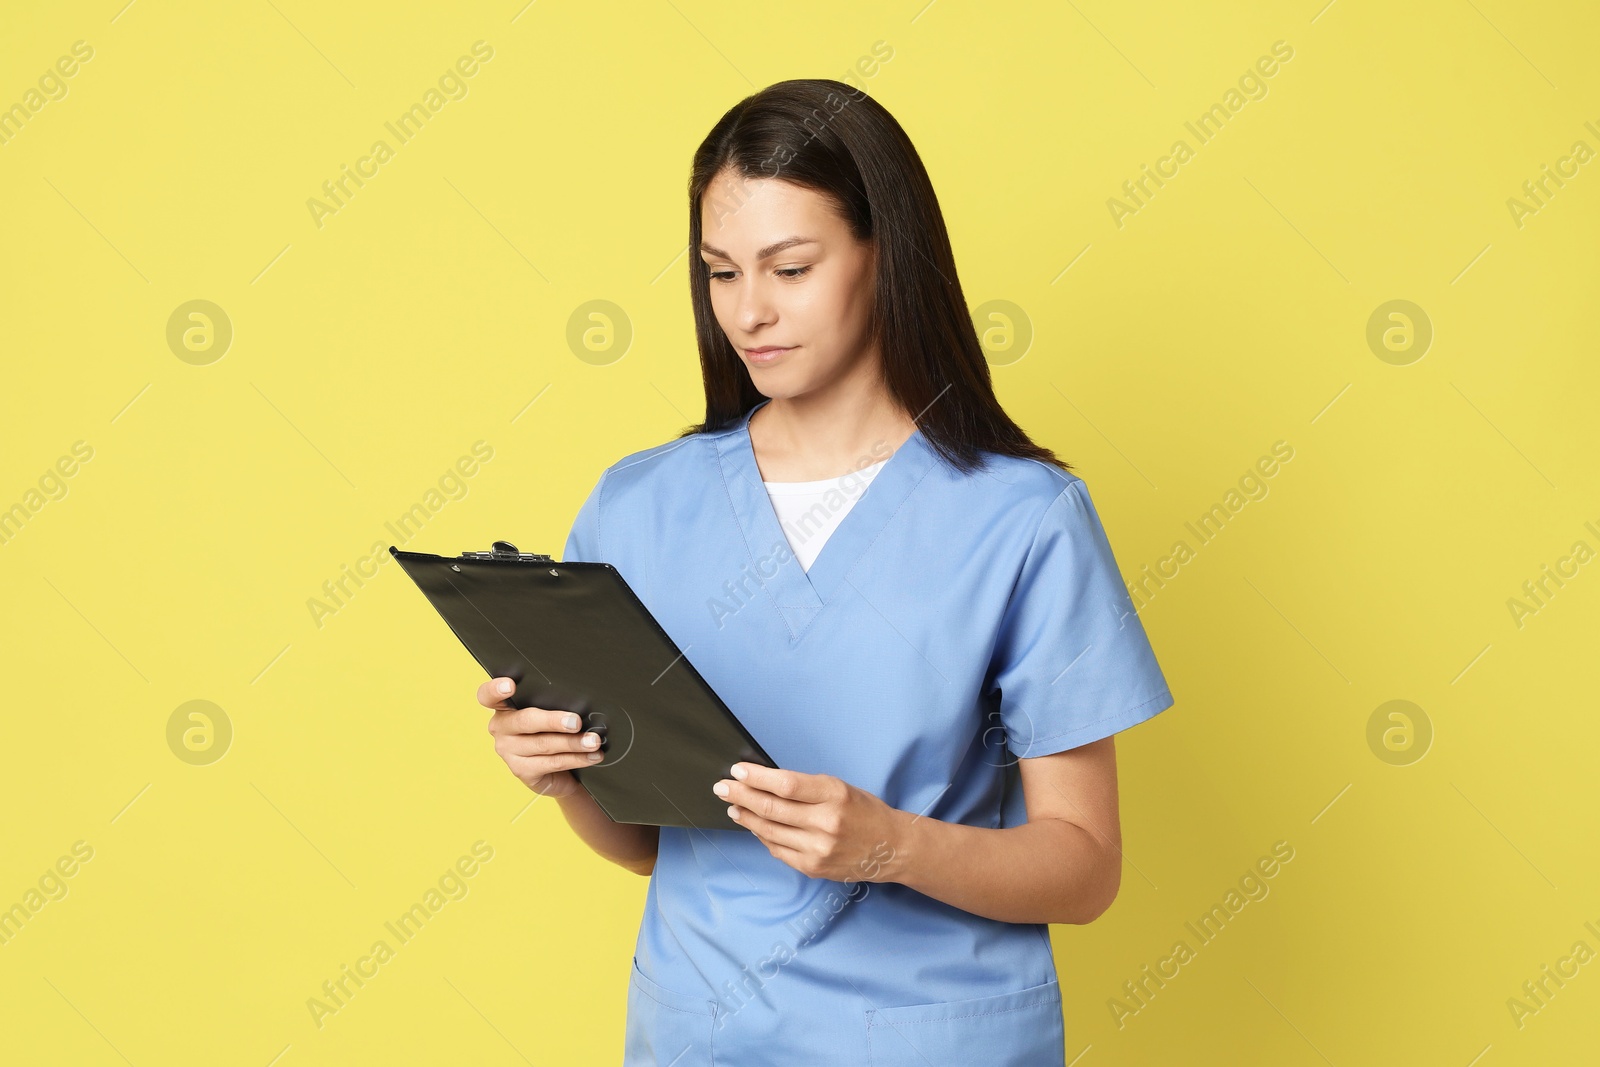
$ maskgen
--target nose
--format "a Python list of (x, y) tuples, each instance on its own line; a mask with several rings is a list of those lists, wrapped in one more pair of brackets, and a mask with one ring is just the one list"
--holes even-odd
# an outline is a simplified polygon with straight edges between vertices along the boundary
[(777, 314), (770, 292), (762, 280), (745, 275), (737, 282), (736, 303), (734, 311), (736, 324), (743, 332), (752, 333), (761, 327), (772, 324)]

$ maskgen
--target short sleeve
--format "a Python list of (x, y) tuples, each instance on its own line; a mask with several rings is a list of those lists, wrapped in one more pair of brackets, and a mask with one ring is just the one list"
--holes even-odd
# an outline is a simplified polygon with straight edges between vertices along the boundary
[(1046, 511), (1024, 561), (1000, 627), (989, 672), (990, 689), (998, 688), (1000, 715), (1010, 750), (1020, 758), (1042, 756), (1078, 747), (1140, 723), (1171, 706), (1175, 702), (1120, 575), (1109, 541), (1081, 478), (1064, 489)]
[(600, 505), (605, 483), (606, 474), (602, 473), (601, 477), (578, 511), (563, 550), (562, 562), (605, 562), (601, 556), (600, 529)]

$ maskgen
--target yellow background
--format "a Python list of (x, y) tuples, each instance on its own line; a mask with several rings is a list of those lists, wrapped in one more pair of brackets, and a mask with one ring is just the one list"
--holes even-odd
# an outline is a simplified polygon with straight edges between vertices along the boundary
[[(632, 950), (647, 882), (595, 858), (496, 758), (473, 694), (482, 674), (393, 565), (317, 626), (307, 606), (481, 439), (494, 453), (405, 547), (451, 554), (499, 539), (558, 554), (577, 507), (606, 464), (670, 437), (703, 412), (686, 285), (686, 176), (692, 150), (726, 107), (785, 77), (841, 77), (882, 40), (893, 54), (863, 82), (904, 124), (934, 177), (971, 307), (1008, 300), (1032, 323), (1027, 353), (996, 351), (996, 386), (1010, 413), (1086, 478), (1129, 580), (1188, 540), (1195, 554), (1141, 612), (1179, 704), (1118, 740), (1127, 865), (1118, 902), (1090, 927), (1054, 927), (1071, 1058), (1082, 1064), (1556, 1064), (1592, 1061), (1600, 1031), (1600, 963), (1590, 962), (1520, 1028), (1505, 1003), (1600, 926), (1594, 679), (1600, 564), (1589, 562), (1519, 628), (1506, 603), (1581, 540), (1600, 550), (1594, 428), (1600, 162), (1591, 161), (1520, 228), (1506, 202), (1581, 140), (1600, 150), (1599, 21), (1588, 3), (1205, 4), (817, 4), (736, 8), (694, 0), (609, 4), (330, 5), (278, 0), (225, 5), (115, 0), (91, 5), (9, 5), (0, 39), (0, 105), (18, 101), (80, 39), (95, 53), (0, 151), (4, 221), (0, 508), (19, 503), (79, 440), (94, 453), (0, 550), (6, 704), (0, 907), (19, 901), (77, 840), (94, 853), (0, 951), (0, 1061), (98, 1064), (616, 1063)], [(481, 839), (494, 858), (320, 1030), (305, 1004)], [(1280, 840), (1296, 850), (1269, 887), (1120, 1029), (1107, 1006)], [(494, 57), (320, 229), (305, 206), (479, 39)], [(196, 298), (221, 306), (235, 333), (222, 359), (192, 366), (167, 346), (168, 317)], [(1368, 317), (1397, 298), (1423, 308), (1435, 335), (1422, 359), (1392, 366), (1366, 344)], [(168, 720), (191, 699), (217, 704), (234, 730), (224, 758), (194, 767), (168, 747)], [(1366, 739), (1374, 709), (1397, 698), (1420, 706), (1434, 734), (1424, 759), (1393, 766)], [(569, 316), (596, 298), (623, 308), (634, 336), (621, 358), (581, 360), (566, 342)], [(1184, 130), (1281, 39), (1295, 53), (1209, 145)], [(1295, 454), (1209, 545), (1185, 530), (1281, 439)], [(1181, 137), (1196, 155), (1121, 228), (1106, 203)]]

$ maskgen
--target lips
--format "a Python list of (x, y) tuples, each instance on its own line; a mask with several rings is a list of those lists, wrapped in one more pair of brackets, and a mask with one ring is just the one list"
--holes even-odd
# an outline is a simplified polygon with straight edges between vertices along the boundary
[(759, 364), (771, 362), (798, 346), (783, 347), (771, 346), (762, 346), (764, 347), (744, 350), (747, 357), (751, 362)]

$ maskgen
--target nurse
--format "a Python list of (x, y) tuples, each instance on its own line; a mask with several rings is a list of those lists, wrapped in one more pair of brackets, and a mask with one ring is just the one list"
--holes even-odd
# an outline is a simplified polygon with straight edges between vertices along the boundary
[(652, 1065), (1063, 1065), (1063, 1011), (1047, 924), (1088, 924), (1108, 908), (1120, 887), (1121, 852), (1113, 736), (1174, 704), (1084, 481), (1007, 417), (995, 397), (930, 178), (900, 125), (871, 97), (833, 80), (780, 82), (743, 100), (720, 119), (694, 155), (690, 186), (691, 293), (706, 400), (705, 421), (607, 467), (577, 514), (564, 558), (614, 564), (692, 663), (783, 769), (741, 764), (708, 788), (727, 801), (727, 828), (707, 830), (613, 824), (569, 775), (594, 759), (563, 711), (506, 708), (497, 678), (480, 689), (498, 752), (522, 781), (557, 800), (574, 831), (599, 854), (650, 879), (629, 982), (624, 1065)]

